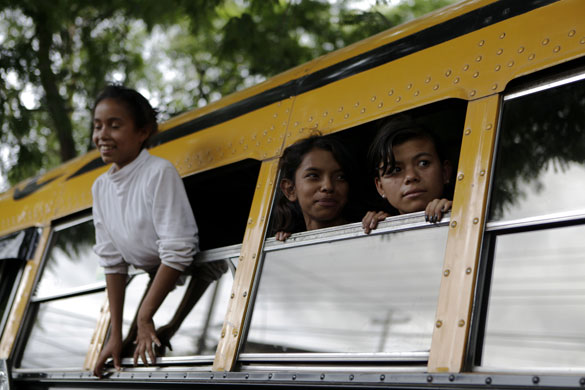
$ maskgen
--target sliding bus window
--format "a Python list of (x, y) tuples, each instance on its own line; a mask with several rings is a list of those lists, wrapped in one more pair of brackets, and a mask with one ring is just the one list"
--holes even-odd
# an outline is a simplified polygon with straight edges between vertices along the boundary
[(426, 361), (429, 350), (448, 228), (448, 216), (437, 226), (426, 223), (422, 212), (387, 219), (369, 235), (365, 235), (359, 223), (295, 234), (284, 243), (270, 239), (265, 243), (263, 264), (247, 338), (240, 358), (243, 362), (279, 356), (283, 353), (317, 359), (321, 354), (331, 358), (341, 353), (410, 361)]
[(474, 362), (478, 370), (551, 368), (555, 369), (585, 367), (585, 291), (584, 287), (585, 273), (585, 161), (585, 68), (569, 74), (527, 85), (511, 91), (504, 97), (491, 194), (491, 201), (483, 254), (485, 273), (482, 312), (478, 314), (483, 324), (477, 332), (478, 340)]
[(25, 230), (10, 234), (0, 238), (0, 337), (1, 337), (18, 287), (21, 275), (27, 260), (32, 258), (35, 250), (39, 234), (38, 229), (34, 228)]
[(43, 264), (43, 270), (39, 280), (26, 317), (26, 335), (21, 342), (23, 349), (17, 366), (21, 368), (82, 368), (88, 349), (105, 297), (105, 282), (103, 272), (92, 249), (95, 242), (95, 234), (91, 217), (87, 216), (67, 223), (56, 225), (53, 230), (49, 246)]

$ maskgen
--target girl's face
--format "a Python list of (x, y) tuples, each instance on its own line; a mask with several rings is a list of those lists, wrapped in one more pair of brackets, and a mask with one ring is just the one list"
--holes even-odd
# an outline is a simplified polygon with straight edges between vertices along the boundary
[(428, 203), (433, 200), (443, 198), (444, 185), (449, 181), (451, 170), (448, 160), (442, 163), (438, 155), (433, 141), (425, 137), (413, 138), (393, 147), (393, 154), (395, 158), (395, 167), (389, 167), (387, 172), (380, 172), (375, 181), (377, 189), (380, 195), (386, 197), (390, 204), (402, 214), (425, 210)]
[(284, 178), (281, 183), (281, 189), (290, 202), (298, 201), (303, 214), (307, 230), (311, 230), (340, 225), (344, 223), (342, 212), (348, 200), (349, 185), (342, 169), (331, 152), (319, 149), (313, 149), (304, 156), (302, 161), (295, 173), (294, 182)]
[(93, 121), (93, 132), (92, 139), (100, 152), (102, 158), (105, 163), (113, 163), (116, 171), (120, 169), (134, 160), (140, 152), (143, 143), (149, 136), (147, 129), (138, 129), (136, 128), (134, 119), (124, 103), (116, 99), (106, 98), (97, 105), (94, 112)]

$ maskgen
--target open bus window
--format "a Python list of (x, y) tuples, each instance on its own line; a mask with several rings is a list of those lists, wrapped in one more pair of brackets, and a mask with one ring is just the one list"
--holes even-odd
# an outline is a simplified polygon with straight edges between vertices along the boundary
[(38, 237), (38, 231), (34, 228), (21, 231), (0, 238), (0, 338), (5, 325), (14, 299), (22, 271), (27, 260), (33, 257)]
[(105, 282), (103, 272), (92, 250), (95, 240), (95, 235), (91, 216), (55, 226), (43, 265), (43, 271), (26, 317), (27, 335), (22, 341), (24, 345), (18, 365), (23, 368), (82, 368), (88, 349), (105, 297)]
[(585, 279), (585, 199), (582, 195), (585, 191), (585, 77), (585, 68), (570, 75), (556, 76), (554, 80), (538, 80), (538, 84), (520, 85), (521, 89), (511, 90), (504, 99), (491, 195), (490, 210), (483, 255), (486, 274), (484, 301), (480, 315), (485, 328), (477, 330), (478, 340), (474, 362), (480, 370), (506, 369), (565, 368), (585, 366), (585, 327), (585, 291), (582, 284)]
[[(422, 212), (390, 217), (368, 236), (364, 234), (360, 222), (323, 229), (313, 230), (294, 234), (283, 243), (270, 238), (266, 241), (263, 259), (257, 281), (256, 294), (240, 361), (255, 361), (286, 353), (310, 359), (320, 354), (373, 354), (385, 359), (425, 362), (428, 357), (448, 230), (448, 215), (438, 224), (428, 224)], [(466, 106), (465, 102), (449, 100), (407, 113), (431, 129), (450, 148), (446, 153), (455, 167), (457, 164)], [(387, 117), (377, 123), (370, 123), (336, 134), (354, 155), (362, 172), (356, 187), (361, 219), (367, 210), (383, 210), (384, 203), (376, 191), (373, 178), (367, 173), (366, 158), (367, 150), (377, 130)]]

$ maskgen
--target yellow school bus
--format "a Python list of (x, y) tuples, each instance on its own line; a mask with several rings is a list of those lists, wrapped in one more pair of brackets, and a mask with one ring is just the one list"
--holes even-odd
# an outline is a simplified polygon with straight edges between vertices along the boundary
[[(207, 290), (171, 341), (174, 348), (151, 365), (135, 366), (128, 355), (120, 372), (110, 367), (105, 378), (99, 380), (90, 373), (108, 334), (109, 319), (104, 276), (92, 251), (93, 239), (91, 184), (107, 169), (96, 150), (0, 194), (0, 389), (117, 388), (301, 387), (392, 388), (579, 388), (585, 387), (585, 136), (585, 1), (579, 0), (472, 0), (458, 3), (282, 73), (268, 81), (167, 121), (152, 141), (150, 153), (171, 160), (182, 177), (199, 226), (201, 250), (196, 262), (227, 260), (231, 269)], [(380, 125), (401, 112), (430, 125), (447, 144), (456, 168), (452, 211), (439, 224), (428, 224), (421, 212), (391, 217), (367, 236), (358, 221), (332, 228), (297, 233), (280, 243), (270, 235), (272, 201), (278, 184), (278, 161), (285, 147), (317, 131), (341, 138), (360, 162)], [(143, 273), (133, 272), (128, 282), (124, 319), (132, 318), (149, 278)], [(172, 318), (184, 287), (176, 287), (153, 318), (158, 326)], [(376, 189), (366, 173), (360, 186), (364, 208)]]

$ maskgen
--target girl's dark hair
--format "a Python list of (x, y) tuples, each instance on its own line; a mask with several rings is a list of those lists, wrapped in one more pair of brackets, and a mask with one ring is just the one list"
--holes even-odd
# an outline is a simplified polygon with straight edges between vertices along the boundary
[[(158, 131), (157, 116), (158, 112), (153, 108), (145, 97), (135, 90), (118, 84), (111, 84), (104, 88), (97, 97), (92, 110), (92, 118), (98, 104), (105, 99), (115, 99), (125, 104), (129, 110), (134, 120), (136, 128), (139, 129), (147, 128), (150, 136), (154, 135)], [(144, 148), (147, 141), (141, 146)]]
[[(315, 149), (325, 150), (331, 152), (343, 171), (349, 184), (349, 192), (348, 201), (344, 211), (344, 216), (348, 219), (352, 218), (347, 215), (352, 203), (352, 185), (355, 175), (355, 165), (353, 157), (339, 140), (332, 136), (325, 136), (317, 134), (298, 141), (286, 148), (279, 162), (280, 180), (287, 179), (294, 182), (296, 172), (306, 154)], [(293, 233), (305, 231), (306, 227), (302, 211), (298, 203), (289, 201), (278, 184), (276, 196), (272, 230), (272, 234), (281, 231)]]

